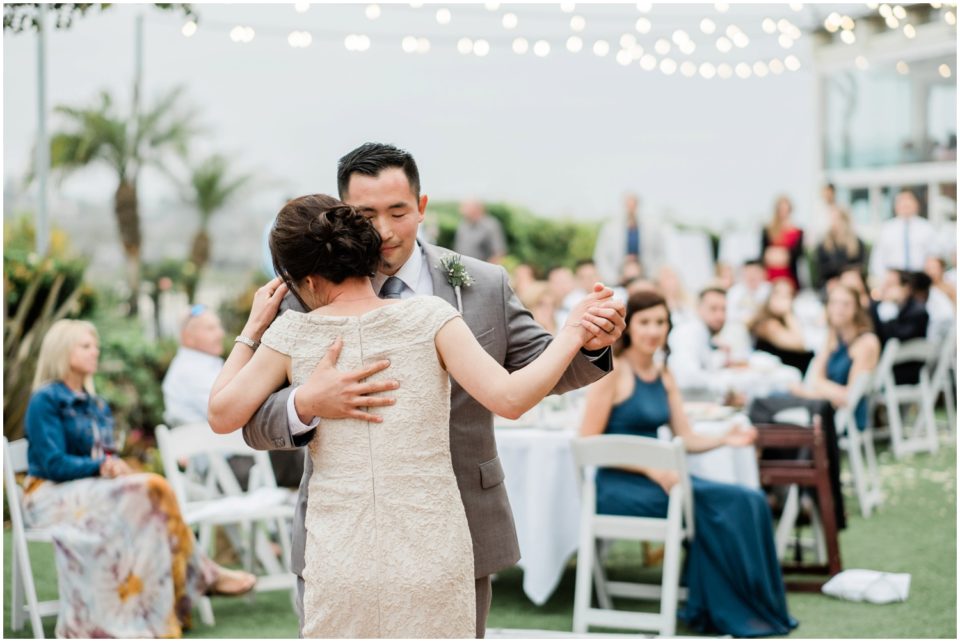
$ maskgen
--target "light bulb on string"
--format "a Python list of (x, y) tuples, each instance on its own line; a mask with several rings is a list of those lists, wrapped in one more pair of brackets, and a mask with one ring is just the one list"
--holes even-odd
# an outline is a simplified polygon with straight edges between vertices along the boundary
[(903, 28), (903, 33), (908, 39), (912, 39), (916, 37), (916, 31), (915, 27), (911, 24), (906, 24)]
[(687, 55), (691, 55), (696, 49), (696, 44), (691, 40), (687, 40), (680, 45), (679, 48), (683, 54)]
[(600, 57), (604, 57), (608, 54), (610, 50), (610, 46), (608, 42), (604, 40), (596, 40), (593, 45), (593, 52), (596, 56)]
[(714, 4), (716, 11), (720, 13), (724, 13), (728, 11), (729, 7), (729, 3), (724, 3), (718, 2)]
[(490, 51), (490, 47), (489, 42), (483, 39), (477, 39), (473, 44), (473, 54), (479, 57), (483, 57), (487, 55)]
[(450, 23), (452, 18), (452, 15), (449, 9), (445, 8), (437, 9), (435, 16), (437, 22), (442, 25), (446, 25)]
[(639, 64), (643, 70), (647, 71), (651, 71), (657, 67), (657, 61), (656, 57), (650, 54), (646, 54), (640, 59)]
[(787, 49), (791, 48), (793, 46), (794, 42), (792, 38), (785, 34), (781, 34), (778, 38), (778, 42), (782, 48)]
[(565, 13), (570, 13), (574, 12), (576, 7), (575, 3), (569, 2), (560, 2), (560, 10)]
[(756, 61), (753, 66), (753, 71), (754, 75), (760, 78), (765, 77), (768, 73), (768, 68), (765, 62), (761, 61)]
[(735, 68), (735, 72), (738, 77), (742, 79), (746, 79), (750, 77), (752, 73), (751, 67), (746, 63), (742, 62), (737, 64)]
[(670, 51), (671, 47), (670, 42), (664, 38), (660, 38), (655, 42), (654, 48), (657, 53), (661, 55), (666, 55)]
[(732, 48), (732, 44), (730, 40), (725, 37), (719, 37), (716, 42), (716, 48), (722, 53), (728, 53)]
[(717, 66), (716, 70), (718, 78), (725, 80), (729, 79), (734, 75), (733, 68), (730, 64), (726, 63), (722, 63)]
[(697, 68), (696, 64), (690, 61), (684, 61), (680, 66), (680, 73), (684, 76), (688, 78), (695, 76), (697, 72)]
[(714, 78), (716, 74), (716, 69), (713, 63), (705, 62), (700, 65), (699, 70), (701, 77), (708, 80)]
[(784, 59), (784, 63), (787, 69), (791, 71), (797, 71), (801, 68), (801, 63), (797, 57), (793, 55), (789, 55)]
[(840, 37), (842, 41), (846, 44), (851, 45), (855, 43), (856, 39), (855, 33), (852, 31), (842, 31)]
[(952, 75), (952, 71), (951, 67), (947, 64), (941, 64), (938, 69), (939, 74), (944, 78), (950, 78)]
[(855, 65), (859, 70), (864, 71), (868, 69), (869, 65), (867, 58), (862, 55), (860, 55), (855, 58)]
[(897, 72), (904, 76), (910, 72), (909, 66), (906, 62), (901, 60), (901, 61), (897, 62), (896, 67)]
[(762, 22), (761, 27), (764, 32), (771, 35), (777, 31), (777, 23), (773, 19), (769, 18), (765, 18)]
[(516, 14), (512, 13), (505, 13), (502, 18), (502, 24), (505, 29), (511, 30), (517, 27), (518, 23), (518, 18)]
[(474, 44), (472, 39), (468, 37), (463, 37), (458, 40), (457, 45), (457, 50), (460, 54), (467, 55), (472, 53), (474, 49)]
[(570, 27), (573, 31), (577, 32), (581, 32), (585, 29), (586, 25), (586, 21), (584, 17), (579, 15), (571, 17), (570, 23)]
[(616, 57), (616, 62), (622, 66), (629, 66), (632, 62), (632, 58), (629, 49), (622, 49), (617, 52)]
[(774, 58), (769, 62), (768, 66), (771, 73), (775, 75), (780, 75), (785, 71), (785, 67), (782, 61), (778, 58)]
[(583, 40), (578, 36), (573, 35), (569, 37), (566, 42), (566, 47), (569, 52), (574, 53), (579, 53), (583, 48)]
[(893, 6), (893, 14), (896, 18), (900, 20), (904, 20), (907, 15), (906, 11), (903, 6), (899, 5)]
[(650, 20), (644, 17), (642, 17), (637, 19), (635, 26), (636, 31), (642, 34), (648, 34), (652, 27), (652, 24)]
[(700, 30), (705, 34), (710, 35), (715, 33), (717, 27), (715, 22), (709, 18), (703, 18), (700, 23)]
[(529, 50), (529, 44), (526, 38), (520, 37), (515, 38), (512, 44), (512, 48), (513, 52), (519, 55), (526, 54)]
[(629, 49), (635, 45), (637, 41), (636, 36), (630, 33), (626, 33), (620, 36), (619, 42), (622, 49)]
[(540, 40), (535, 43), (533, 51), (536, 56), (541, 57), (545, 57), (550, 54), (551, 48), (549, 42), (545, 40)]
[(486, 2), (484, 6), (489, 11), (494, 12), (498, 10), (500, 6), (500, 2)]
[(182, 26), (181, 31), (183, 36), (188, 38), (193, 36), (197, 31), (198, 27), (196, 22), (192, 20), (189, 20)]
[(425, 37), (419, 37), (417, 40), (417, 54), (425, 54), (429, 52), (431, 48), (430, 41)]
[(370, 20), (374, 20), (378, 19), (381, 15), (381, 9), (379, 5), (375, 4), (370, 4), (365, 9), (365, 16)]
[(661, 72), (666, 75), (671, 75), (676, 72), (677, 68), (677, 63), (673, 59), (669, 58), (663, 58), (660, 62), (659, 67)]
[(637, 10), (642, 13), (649, 13), (652, 8), (652, 2), (638, 2), (636, 6)]
[(683, 29), (679, 29), (674, 31), (671, 38), (674, 44), (678, 46), (685, 42), (689, 41), (690, 39), (689, 35)]
[(402, 50), (406, 53), (415, 53), (417, 49), (417, 38), (414, 36), (407, 36), (402, 39), (401, 46)]
[(310, 2), (305, 2), (302, 1), (294, 3), (294, 10), (298, 13), (303, 13), (307, 12), (310, 8)]
[(947, 11), (943, 14), (945, 22), (949, 25), (954, 26), (958, 23), (957, 22), (956, 14), (952, 11)]

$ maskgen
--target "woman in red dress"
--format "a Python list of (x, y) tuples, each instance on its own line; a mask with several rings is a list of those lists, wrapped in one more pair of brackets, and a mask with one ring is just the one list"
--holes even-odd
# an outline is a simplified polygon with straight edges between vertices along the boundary
[(772, 281), (779, 278), (788, 278), (793, 284), (795, 289), (799, 289), (799, 283), (797, 270), (799, 259), (803, 251), (803, 231), (794, 225), (791, 220), (793, 209), (792, 201), (787, 196), (783, 195), (777, 199), (772, 220), (763, 230), (762, 243), (762, 256), (766, 271), (768, 280)]

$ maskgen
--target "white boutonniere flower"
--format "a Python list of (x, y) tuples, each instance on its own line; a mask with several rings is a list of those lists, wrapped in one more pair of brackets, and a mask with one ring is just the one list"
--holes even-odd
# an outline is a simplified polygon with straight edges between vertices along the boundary
[(441, 270), (444, 274), (448, 283), (454, 288), (457, 301), (458, 310), (462, 315), (463, 311), (461, 293), (461, 287), (468, 287), (473, 284), (473, 280), (463, 263), (461, 255), (452, 253), (441, 258), (439, 263), (436, 267)]

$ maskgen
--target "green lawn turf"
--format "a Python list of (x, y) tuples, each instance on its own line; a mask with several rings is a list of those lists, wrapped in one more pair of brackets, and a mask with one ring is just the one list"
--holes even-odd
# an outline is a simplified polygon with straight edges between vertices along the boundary
[[(869, 519), (860, 518), (855, 500), (847, 500), (848, 527), (841, 535), (841, 551), (844, 567), (912, 573), (910, 596), (906, 603), (881, 606), (840, 601), (818, 594), (791, 593), (788, 598), (791, 613), (801, 622), (793, 637), (808, 638), (831, 637), (858, 638), (922, 637), (956, 638), (956, 445), (946, 445), (935, 455), (916, 455), (895, 463), (886, 452), (880, 455), (886, 503)], [(217, 626), (210, 628), (199, 623), (185, 635), (191, 638), (222, 638), (297, 637), (297, 625), (287, 592), (270, 592), (247, 598), (214, 598)], [(527, 628), (566, 631), (571, 630), (575, 566), (571, 561), (556, 592), (546, 604), (537, 608), (522, 593), (522, 573), (515, 568), (500, 574), (494, 585), (493, 604), (488, 624), (489, 628)], [(650, 573), (640, 569), (639, 544), (618, 543), (609, 561), (611, 575), (618, 579)], [(55, 597), (56, 582), (50, 546), (39, 545), (34, 548), (34, 573), (43, 599)], [(10, 549), (9, 529), (4, 531), (4, 637), (30, 637), (29, 626), (17, 634), (9, 629)], [(53, 636), (54, 617), (44, 620), (47, 637)], [(680, 626), (678, 634), (691, 633)]]

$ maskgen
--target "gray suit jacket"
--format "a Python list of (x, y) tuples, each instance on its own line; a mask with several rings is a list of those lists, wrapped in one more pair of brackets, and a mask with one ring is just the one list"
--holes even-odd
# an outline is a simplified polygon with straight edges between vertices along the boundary
[[(476, 577), (480, 578), (514, 565), (520, 556), (514, 522), (504, 483), (504, 474), (496, 449), (492, 415), (453, 380), (451, 398), (450, 437), (452, 461), (472, 535)], [(537, 358), (553, 338), (535, 321), (510, 288), (507, 274), (503, 268), (463, 256), (463, 262), (474, 282), (471, 286), (461, 288), (463, 318), (485, 350), (509, 371), (520, 369)], [(243, 429), (244, 438), (251, 447), (262, 450), (291, 449), (305, 445), (313, 437), (313, 432), (293, 438), (289, 432), (286, 407), (291, 388), (287, 387), (272, 395)], [(552, 392), (559, 394), (593, 383), (612, 369), (612, 359), (608, 350), (592, 361), (581, 353), (576, 357)], [(292, 571), (302, 576), (306, 535), (304, 523), (312, 464), (308, 456), (301, 482), (293, 532)], [(446, 250), (434, 246), (423, 245), (436, 294), (456, 306), (455, 291), (437, 267)], [(300, 308), (292, 296), (288, 295), (293, 307)]]

